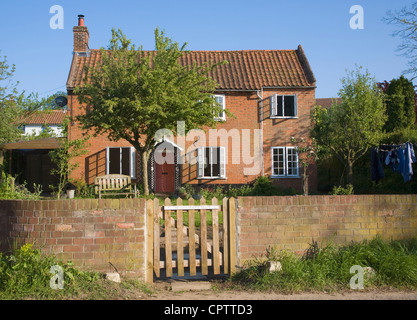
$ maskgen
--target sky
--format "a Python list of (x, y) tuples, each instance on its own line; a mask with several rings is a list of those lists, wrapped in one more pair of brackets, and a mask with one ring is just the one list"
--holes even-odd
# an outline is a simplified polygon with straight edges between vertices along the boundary
[[(403, 6), (411, 7), (413, 0), (314, 0), (261, 0), (257, 1), (215, 0), (210, 1), (168, 0), (138, 1), (128, 0), (109, 1), (105, 0), (0, 0), (0, 56), (7, 56), (7, 62), (17, 67), (12, 81), (19, 81), (18, 89), (44, 97), (59, 91), (65, 91), (73, 50), (73, 26), (77, 25), (78, 14), (83, 14), (90, 34), (89, 48), (95, 49), (108, 46), (112, 28), (121, 29), (137, 46), (142, 45), (145, 50), (154, 50), (154, 30), (158, 27), (169, 37), (180, 44), (187, 43), (188, 50), (239, 50), (294, 49), (301, 43), (317, 81), (316, 98), (336, 97), (341, 86), (341, 80), (347, 72), (361, 66), (372, 74), (378, 82), (399, 77), (406, 68), (407, 60), (397, 49), (402, 40), (392, 35), (397, 28), (382, 21), (389, 11), (399, 11)], [(358, 11), (349, 12), (354, 5), (359, 5), (363, 10), (363, 19), (358, 21)], [(56, 5), (62, 8), (62, 20), (56, 20), (58, 12), (50, 8)], [(363, 21), (363, 29), (352, 29), (351, 20), (356, 23)], [(62, 22), (58, 29), (53, 27), (58, 21)]]

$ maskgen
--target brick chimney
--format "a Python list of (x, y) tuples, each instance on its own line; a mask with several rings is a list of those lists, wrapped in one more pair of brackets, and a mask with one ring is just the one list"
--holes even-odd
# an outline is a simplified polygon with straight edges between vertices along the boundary
[(90, 55), (89, 54), (89, 33), (87, 28), (84, 24), (84, 15), (78, 15), (78, 26), (74, 26), (73, 28), (74, 38), (74, 54), (86, 56)]

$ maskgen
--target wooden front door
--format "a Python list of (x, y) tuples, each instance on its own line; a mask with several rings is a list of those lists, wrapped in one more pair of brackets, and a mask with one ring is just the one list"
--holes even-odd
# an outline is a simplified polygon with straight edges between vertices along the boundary
[[(169, 163), (166, 162), (162, 164), (155, 163), (155, 193), (175, 193), (175, 163), (171, 163), (174, 161), (169, 161)], [(173, 151), (169, 150), (163, 150), (165, 151), (160, 151), (163, 158), (171, 158), (172, 155), (172, 160), (174, 155)], [(166, 154), (172, 152), (173, 153), (168, 155)]]

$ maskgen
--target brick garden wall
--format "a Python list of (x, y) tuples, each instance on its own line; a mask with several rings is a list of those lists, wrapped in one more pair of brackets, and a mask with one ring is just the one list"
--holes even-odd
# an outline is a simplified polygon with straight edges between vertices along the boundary
[(338, 244), (346, 244), (352, 241), (360, 241), (366, 239), (372, 239), (378, 235), (386, 239), (399, 239), (417, 236), (417, 195), (354, 195), (352, 196), (305, 196), (283, 197), (245, 197), (238, 199), (238, 206), (236, 215), (237, 223), (237, 257), (238, 263), (241, 267), (248, 259), (264, 256), (268, 248), (274, 246), (279, 250), (281, 249), (301, 253), (312, 243), (313, 239), (319, 243), (330, 240)]
[(145, 279), (145, 200), (141, 199), (78, 199), (76, 200), (44, 200), (40, 201), (0, 200), (0, 248), (3, 252), (8, 250), (16, 244), (33, 243), (45, 253), (53, 253), (65, 261), (70, 260), (76, 265), (85, 270), (93, 270), (101, 272), (115, 272), (108, 262), (110, 262), (117, 268), (119, 272), (127, 276), (132, 276)]
[[(4, 252), (15, 244), (32, 243), (41, 248), (43, 252), (56, 254), (60, 258), (73, 261), (75, 265), (83, 269), (104, 272), (113, 271), (109, 261), (123, 274), (146, 280), (146, 207), (144, 199), (79, 199), (75, 200), (44, 200), (40, 201), (0, 200), (0, 250)], [(377, 234), (386, 239), (399, 239), (417, 236), (417, 195), (355, 195), (353, 196), (303, 196), (281, 197), (242, 197), (237, 200), (236, 222), (237, 264), (243, 266), (246, 260), (264, 256), (268, 247), (275, 246), (278, 250), (282, 249), (302, 253), (314, 240), (320, 242), (331, 240), (338, 244), (346, 244), (350, 242), (374, 238)]]

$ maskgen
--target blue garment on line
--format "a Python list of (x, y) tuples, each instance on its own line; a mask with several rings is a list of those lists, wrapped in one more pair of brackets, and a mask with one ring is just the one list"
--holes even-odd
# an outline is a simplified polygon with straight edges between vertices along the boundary
[(406, 145), (404, 152), (404, 161), (401, 174), (403, 175), (404, 182), (406, 182), (410, 181), (413, 174), (412, 165), (413, 162), (415, 162), (415, 156), (414, 151), (411, 144), (407, 142)]
[(401, 147), (397, 151), (398, 165), (397, 169), (400, 174), (404, 177), (405, 167), (405, 159), (404, 152)]
[(383, 169), (382, 164), (378, 155), (378, 152), (376, 148), (372, 148), (371, 153), (371, 177), (372, 181), (376, 181), (378, 184), (378, 181), (384, 177), (384, 173)]

